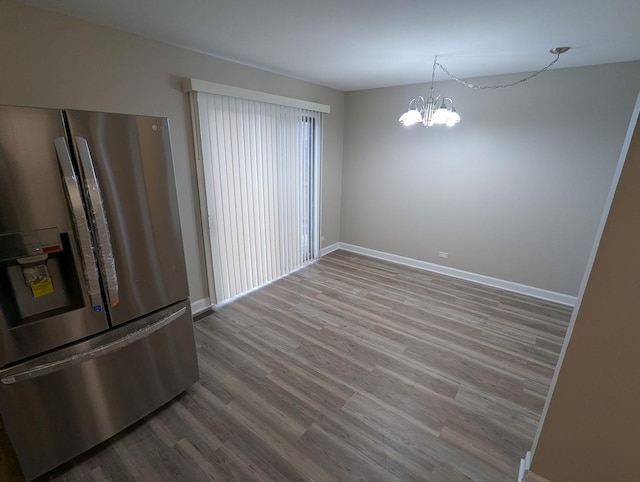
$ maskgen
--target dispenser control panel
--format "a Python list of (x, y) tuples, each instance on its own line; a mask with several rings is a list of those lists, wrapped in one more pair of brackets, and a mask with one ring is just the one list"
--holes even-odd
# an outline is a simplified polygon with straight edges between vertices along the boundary
[(62, 251), (63, 247), (59, 232), (57, 228), (48, 228), (39, 230), (22, 233), (0, 235), (0, 262), (15, 259), (46, 254), (50, 254)]

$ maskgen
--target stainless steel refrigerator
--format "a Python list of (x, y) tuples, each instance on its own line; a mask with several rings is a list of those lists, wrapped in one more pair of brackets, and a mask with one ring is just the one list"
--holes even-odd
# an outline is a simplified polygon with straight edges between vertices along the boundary
[(175, 397), (198, 379), (198, 372), (167, 120), (163, 118), (79, 111), (0, 106), (0, 413), (27, 480), (35, 478), (106, 439)]

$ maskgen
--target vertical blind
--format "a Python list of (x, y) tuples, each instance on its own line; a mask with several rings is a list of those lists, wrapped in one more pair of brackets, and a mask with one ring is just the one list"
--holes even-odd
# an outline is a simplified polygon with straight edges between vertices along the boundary
[(202, 92), (197, 92), (198, 117), (209, 223), (216, 302), (220, 302), (264, 284), (299, 268), (318, 255), (318, 142), (321, 114), (309, 110)]

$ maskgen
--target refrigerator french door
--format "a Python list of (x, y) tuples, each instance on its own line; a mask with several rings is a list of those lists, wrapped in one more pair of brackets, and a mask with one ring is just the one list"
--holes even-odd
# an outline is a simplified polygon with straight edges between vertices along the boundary
[(198, 377), (197, 364), (177, 204), (167, 120), (162, 118), (79, 111), (0, 106), (0, 412), (26, 478), (31, 480), (102, 441), (154, 410), (190, 386)]

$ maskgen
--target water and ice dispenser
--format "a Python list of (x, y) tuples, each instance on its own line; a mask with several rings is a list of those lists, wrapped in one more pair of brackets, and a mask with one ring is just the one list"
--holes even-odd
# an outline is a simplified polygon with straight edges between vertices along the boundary
[(0, 235), (0, 284), (3, 288), (0, 292), (0, 305), (10, 328), (37, 321), (43, 318), (75, 309), (83, 305), (83, 298), (67, 233), (60, 233), (56, 227), (28, 232)]

